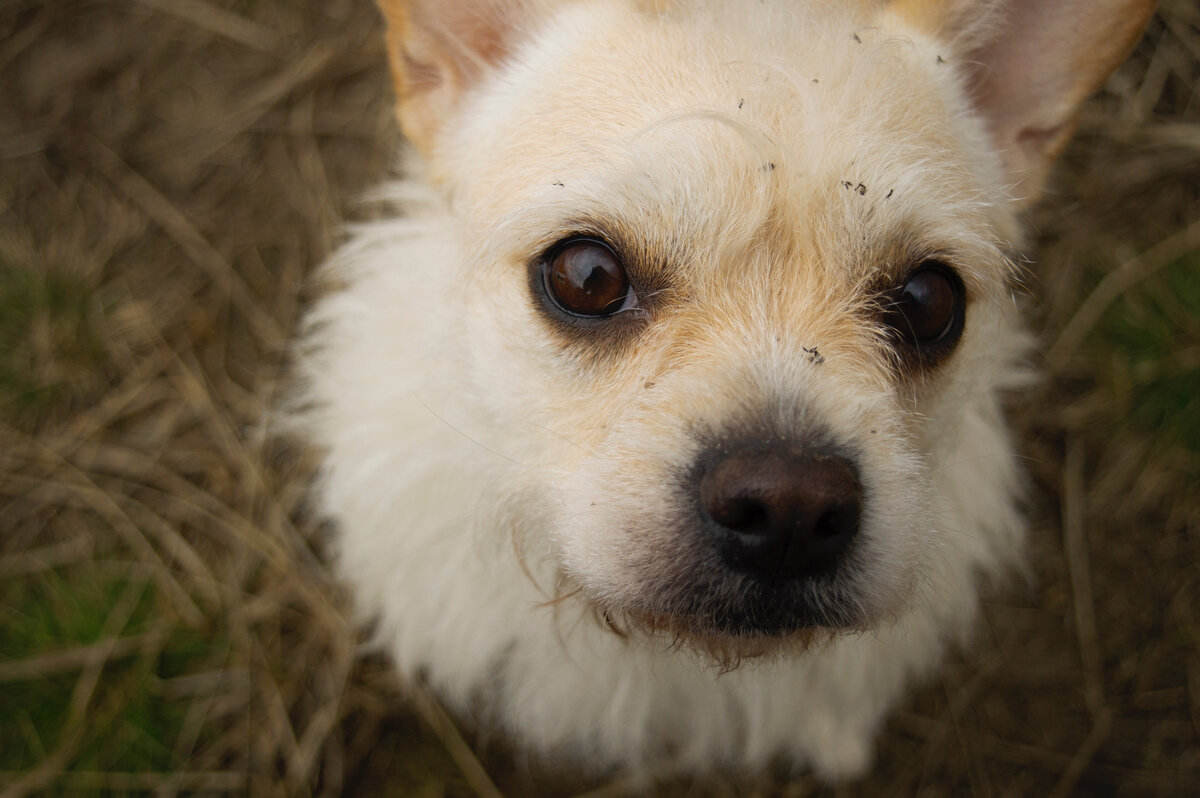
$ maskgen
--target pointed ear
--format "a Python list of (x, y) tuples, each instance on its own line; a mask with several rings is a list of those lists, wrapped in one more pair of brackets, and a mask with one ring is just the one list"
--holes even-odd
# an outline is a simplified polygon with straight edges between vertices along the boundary
[(387, 49), (398, 100), (398, 113), (403, 132), (426, 156), (431, 152), (439, 129), (458, 107), (464, 95), (491, 70), (511, 54), (517, 35), (527, 26), (534, 11), (547, 5), (550, 0), (377, 0), (387, 23)]
[(959, 57), (966, 61), (974, 104), (984, 118), (1020, 197), (1030, 202), (1041, 193), (1052, 159), (1060, 152), (1074, 130), (1082, 102), (1101, 87), (1111, 72), (1123, 62), (1140, 36), (1157, 3), (1152, 0), (916, 0), (895, 0), (892, 7), (912, 24), (944, 39), (961, 38)]

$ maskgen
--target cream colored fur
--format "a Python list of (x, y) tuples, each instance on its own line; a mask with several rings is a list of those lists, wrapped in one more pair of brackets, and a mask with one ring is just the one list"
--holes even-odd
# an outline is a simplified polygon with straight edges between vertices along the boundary
[[(661, 15), (627, 2), (552, 3), (521, 22), (508, 54), (467, 92), (407, 181), (384, 188), (397, 218), (362, 226), (329, 267), (344, 285), (314, 309), (307, 339), (304, 433), (328, 453), (318, 490), (322, 509), (337, 525), (339, 571), (405, 679), (426, 681), (452, 706), (555, 761), (597, 769), (657, 766), (759, 768), (777, 757), (833, 780), (863, 772), (884, 713), (972, 626), (981, 581), (1020, 561), (1019, 473), (999, 405), (1003, 391), (1020, 383), (1027, 343), (1012, 299), (1023, 193), (968, 92), (964, 32), (940, 38), (912, 22), (922, 17), (882, 3), (756, 2), (674, 3)], [(782, 429), (819, 424), (858, 455), (866, 501), (852, 578), (857, 625), (805, 646), (785, 644), (724, 673), (702, 642), (611, 627), (672, 565), (673, 476), (697, 454), (695, 428), (719, 428), (758, 413)], [(530, 295), (525, 263), (585, 221), (636, 242), (661, 263), (673, 286), (654, 319), (620, 352), (555, 337)], [(904, 373), (870, 317), (873, 285), (912, 252), (937, 253), (960, 269), (970, 300), (964, 338), (946, 362), (926, 373)]]

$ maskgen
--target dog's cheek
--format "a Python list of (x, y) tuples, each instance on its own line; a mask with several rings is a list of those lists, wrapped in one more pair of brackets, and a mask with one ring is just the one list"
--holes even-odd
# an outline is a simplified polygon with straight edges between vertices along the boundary
[(494, 415), (498, 426), (510, 433), (515, 440), (533, 443), (555, 425), (548, 411), (558, 405), (569, 405), (573, 398), (571, 369), (548, 334), (529, 293), (524, 265), (514, 258), (498, 263), (469, 265), (454, 287), (460, 296), (451, 298), (462, 308), (460, 327), (465, 338), (468, 362), (461, 365), (464, 388), (475, 392), (484, 406)]
[[(623, 433), (615, 429), (632, 403), (629, 396), (637, 362), (611, 362), (603, 369), (556, 338), (529, 291), (526, 266), (514, 257), (495, 263), (474, 263), (450, 283), (451, 300), (462, 308), (458, 326), (464, 342), (462, 363), (430, 364), (454, 374), (463, 397), (485, 421), (460, 430), (477, 442), (483, 456), (495, 462), (498, 477), (506, 481), (504, 491), (520, 497), (527, 504), (519, 533), (524, 550), (546, 550), (546, 536), (553, 538), (556, 553), (562, 540), (569, 539), (582, 548), (574, 559), (611, 574), (620, 569), (606, 545), (621, 547), (621, 524), (630, 525), (617, 510), (633, 503), (645, 519), (654, 517), (657, 492), (645, 488), (662, 484), (664, 478), (649, 459), (614, 450)], [(622, 465), (613, 474), (605, 469), (615, 461)]]
[(669, 568), (685, 569), (692, 555), (686, 530), (681, 529), (680, 517), (686, 514), (686, 499), (678, 494), (678, 476), (697, 448), (677, 429), (654, 429), (654, 424), (618, 422), (591, 456), (577, 463), (576, 469), (556, 480), (553, 488), (560, 505), (553, 526), (553, 544), (568, 575), (600, 604), (643, 605), (653, 601), (653, 592)]

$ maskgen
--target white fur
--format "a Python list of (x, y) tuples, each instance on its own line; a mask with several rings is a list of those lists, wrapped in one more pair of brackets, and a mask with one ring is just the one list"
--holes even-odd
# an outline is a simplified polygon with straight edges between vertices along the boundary
[[(314, 310), (308, 340), (305, 434), (328, 452), (318, 495), (338, 529), (340, 571), (405, 678), (427, 680), (449, 704), (499, 726), (532, 750), (594, 768), (652, 766), (758, 768), (778, 756), (832, 779), (862, 772), (880, 722), (908, 684), (927, 674), (975, 618), (979, 580), (1020, 559), (1022, 532), (1014, 498), (1019, 479), (998, 396), (1019, 379), (1024, 340), (1008, 292), (1008, 248), (1018, 233), (999, 163), (963, 94), (951, 52), (891, 19), (821, 3), (710, 10), (661, 22), (613, 4), (583, 3), (556, 16), (470, 99), (442, 146), (440, 189), (408, 181), (386, 191), (404, 206), (401, 218), (363, 226), (329, 267), (345, 285)], [(643, 632), (620, 637), (598, 620), (593, 606), (625, 601), (641, 589), (626, 559), (672, 510), (665, 476), (696, 453), (687, 425), (721, 422), (761, 400), (796, 409), (795, 425), (814, 418), (859, 451), (867, 502), (857, 592), (865, 628), (803, 653), (754, 661), (722, 674), (702, 655)], [(579, 210), (615, 215), (666, 251), (687, 251), (691, 309), (681, 308), (627, 363), (603, 370), (552, 345), (529, 297), (522, 259), (550, 243)], [(929, 379), (899, 380), (865, 332), (843, 333), (875, 251), (899, 237), (954, 249), (974, 297), (960, 349)], [(682, 362), (666, 356), (672, 324), (687, 325), (703, 339)], [(614, 86), (613, 62), (640, 65), (660, 57), (661, 69)], [(581, 592), (551, 605), (561, 579)], [(818, 366), (802, 349), (816, 344), (826, 359)], [(795, 262), (780, 274), (783, 251)], [(866, 184), (865, 196), (841, 184)]]

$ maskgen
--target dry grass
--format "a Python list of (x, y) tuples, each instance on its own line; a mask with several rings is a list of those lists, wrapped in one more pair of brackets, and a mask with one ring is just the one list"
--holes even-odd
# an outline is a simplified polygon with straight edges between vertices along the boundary
[[(343, 596), (323, 568), (322, 531), (304, 507), (310, 459), (270, 434), (270, 415), (284, 382), (287, 343), (307, 298), (306, 277), (332, 246), (359, 193), (387, 170), (394, 138), (377, 18), (367, 0), (6, 0), (0, 7), (0, 573), (0, 794), (478, 795), (572, 791), (571, 777), (541, 782), (493, 741), (466, 739), (428, 694), (399, 691), (382, 663), (358, 655)], [(1145, 42), (1090, 111), (1037, 223), (1043, 263), (1031, 292), (1051, 376), (1013, 404), (1033, 476), (1034, 564), (1030, 587), (988, 607), (979, 645), (901, 709), (881, 742), (879, 766), (866, 784), (827, 794), (1184, 795), (1200, 782), (1200, 301), (1200, 8), (1188, 0), (1167, 1)], [(809, 779), (681, 782), (664, 775), (663, 795), (826, 795)], [(627, 795), (630, 784), (587, 784), (600, 795)]]

